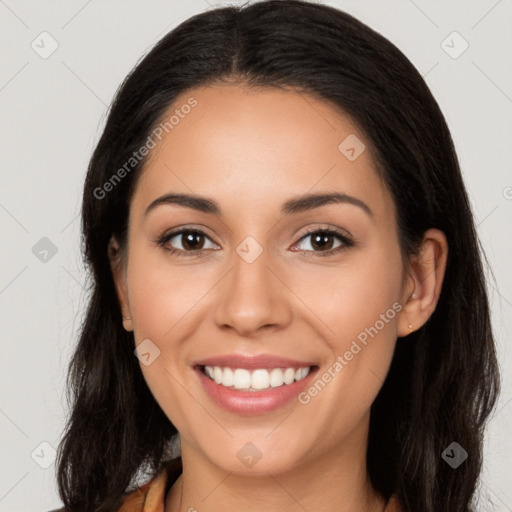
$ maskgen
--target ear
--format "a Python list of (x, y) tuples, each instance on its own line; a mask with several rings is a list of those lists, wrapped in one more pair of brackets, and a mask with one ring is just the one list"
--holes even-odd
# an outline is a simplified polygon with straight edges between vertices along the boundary
[(113, 278), (120, 306), (123, 319), (123, 327), (128, 331), (133, 331), (133, 323), (132, 323), (127, 291), (125, 269), (121, 256), (120, 246), (116, 239), (112, 236), (108, 245), (108, 255)]
[(409, 274), (404, 285), (402, 300), (403, 307), (398, 320), (398, 337), (403, 337), (418, 329), (425, 324), (435, 310), (439, 299), (446, 267), (448, 252), (448, 246), (446, 238), (442, 231), (431, 228), (424, 233), (423, 240), (418, 255), (412, 256), (410, 260)]

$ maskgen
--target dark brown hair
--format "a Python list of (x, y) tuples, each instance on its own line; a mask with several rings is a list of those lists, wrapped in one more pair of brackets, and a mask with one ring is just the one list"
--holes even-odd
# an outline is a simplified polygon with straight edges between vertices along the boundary
[[(426, 324), (407, 338), (398, 340), (390, 372), (372, 407), (367, 462), (372, 485), (387, 498), (395, 491), (407, 512), (472, 512), (482, 461), (482, 442), (485, 424), (495, 404), (500, 383), (482, 263), (484, 258), (475, 230), (474, 221), (450, 133), (436, 101), (418, 71), (392, 43), (350, 15), (332, 7), (295, 0), (272, 0), (243, 6), (218, 8), (193, 16), (166, 35), (135, 67), (116, 94), (102, 135), (91, 158), (83, 194), (82, 226), (85, 261), (90, 271), (88, 307), (67, 377), (71, 411), (58, 454), (57, 476), (60, 495), (68, 512), (89, 511), (102, 512), (115, 511), (138, 471), (144, 466), (153, 475), (165, 465), (169, 444), (177, 432), (149, 391), (134, 353), (133, 335), (124, 331), (106, 248), (112, 235), (125, 245), (130, 200), (145, 158), (102, 198), (97, 192), (142, 145), (178, 95), (193, 87), (235, 79), (253, 86), (297, 88), (320, 97), (347, 113), (363, 132), (378, 160), (378, 170), (391, 192), (396, 206), (401, 250), (411, 256), (428, 227), (444, 231), (450, 248), (442, 292), (436, 309)], [(454, 440), (468, 452), (468, 459), (455, 470), (440, 455)]]

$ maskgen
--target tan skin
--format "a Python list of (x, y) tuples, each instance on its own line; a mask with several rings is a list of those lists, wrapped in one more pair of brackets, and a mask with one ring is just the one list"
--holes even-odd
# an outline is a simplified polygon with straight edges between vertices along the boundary
[[(323, 100), (296, 91), (271, 88), (257, 90), (235, 83), (196, 88), (183, 94), (168, 112), (194, 97), (199, 104), (154, 148), (135, 190), (130, 209), (127, 252), (120, 255), (116, 239), (111, 240), (111, 262), (126, 329), (133, 331), (136, 345), (149, 338), (162, 352), (152, 365), (140, 367), (155, 398), (180, 433), (184, 472), (166, 496), (166, 512), (200, 511), (357, 511), (383, 512), (387, 501), (371, 487), (367, 473), (366, 458), (370, 409), (388, 371), (397, 339), (421, 327), (434, 311), (440, 294), (448, 250), (445, 235), (434, 228), (426, 231), (419, 255), (403, 260), (398, 241), (396, 215), (392, 197), (375, 170), (370, 147), (354, 124)], [(248, 417), (222, 409), (206, 395), (192, 366), (199, 359), (231, 353), (250, 355), (269, 354), (316, 362), (322, 374), (363, 330), (372, 325), (396, 302), (403, 307), (316, 397), (304, 405), (294, 400), (275, 411)], [(349, 202), (326, 204), (311, 210), (284, 215), (279, 212), (282, 204), (293, 197), (319, 192), (341, 192), (364, 202), (372, 212)], [(214, 198), (223, 212), (221, 217), (176, 204), (162, 204), (144, 215), (146, 208), (157, 198), (172, 191)], [(187, 240), (180, 234), (159, 247), (157, 240), (177, 226), (203, 230), (207, 236), (197, 238), (198, 255), (187, 255)], [(334, 254), (336, 248), (345, 244), (334, 235), (327, 239), (330, 245), (318, 247), (308, 229), (336, 228), (355, 242)], [(364, 152), (354, 161), (349, 161), (337, 146), (351, 133), (367, 144)], [(249, 265), (235, 249), (249, 235), (264, 249), (261, 255)], [(236, 453), (249, 441), (261, 451), (263, 457), (251, 468), (243, 466)], [(185, 256), (174, 255), (164, 248), (175, 248)]]

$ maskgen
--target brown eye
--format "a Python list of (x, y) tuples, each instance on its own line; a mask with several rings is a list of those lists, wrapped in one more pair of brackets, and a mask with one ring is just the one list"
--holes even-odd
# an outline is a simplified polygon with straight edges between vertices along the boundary
[(311, 244), (313, 248), (318, 248), (321, 250), (328, 250), (332, 248), (333, 244), (333, 235), (323, 233), (323, 234), (318, 233), (311, 236)]
[[(216, 244), (212, 243), (210, 238), (203, 232), (199, 230), (183, 229), (182, 230), (170, 233), (162, 237), (158, 242), (159, 245), (174, 253), (194, 253), (194, 252), (218, 247)], [(206, 244), (208, 243), (212, 244), (208, 247)]]
[(187, 232), (180, 235), (183, 248), (186, 250), (194, 250), (201, 249), (204, 243), (205, 239), (204, 235), (198, 232)]
[(299, 247), (298, 251), (307, 254), (315, 254), (319, 256), (327, 256), (332, 255), (353, 246), (354, 242), (343, 233), (330, 229), (316, 229), (305, 234), (300, 240), (297, 246), (303, 245), (305, 240), (310, 239), (309, 244), (306, 244), (306, 247), (301, 249)]

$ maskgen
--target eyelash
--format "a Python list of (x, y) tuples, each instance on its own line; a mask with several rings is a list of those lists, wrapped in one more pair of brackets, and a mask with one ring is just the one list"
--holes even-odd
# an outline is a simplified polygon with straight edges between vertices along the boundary
[[(317, 228), (309, 231), (302, 235), (298, 242), (301, 241), (309, 235), (321, 233), (334, 236), (342, 242), (341, 245), (336, 248), (325, 251), (317, 251), (305, 250), (295, 251), (301, 254), (315, 253), (321, 257), (331, 256), (339, 253), (355, 245), (354, 242), (343, 233), (335, 229), (329, 228)], [(157, 241), (158, 246), (171, 253), (180, 257), (193, 257), (205, 250), (212, 250), (210, 249), (198, 249), (190, 251), (187, 251), (170, 247), (165, 247), (165, 244), (171, 239), (179, 235), (186, 233), (194, 233), (203, 235), (208, 238), (210, 238), (205, 232), (200, 229), (185, 228), (172, 232), (166, 234)]]

